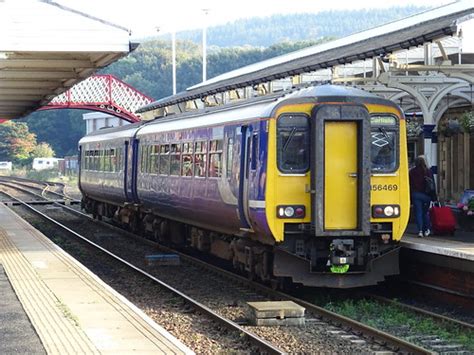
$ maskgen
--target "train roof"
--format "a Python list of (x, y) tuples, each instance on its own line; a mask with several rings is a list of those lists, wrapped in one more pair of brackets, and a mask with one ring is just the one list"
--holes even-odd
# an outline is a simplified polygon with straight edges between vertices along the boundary
[(151, 121), (147, 121), (115, 128), (103, 129), (91, 133), (80, 140), (79, 144), (121, 138), (129, 138), (135, 135), (139, 136), (150, 133), (202, 127), (241, 121), (273, 117), (279, 106), (286, 104), (329, 102), (377, 103), (390, 106), (399, 109), (397, 105), (391, 101), (382, 98), (369, 92), (346, 86), (325, 84), (317, 86), (301, 87), (265, 96), (257, 97), (221, 106), (211, 107), (193, 111), (161, 117)]
[(124, 126), (110, 128), (106, 128), (102, 129), (92, 132), (80, 139), (79, 144), (108, 140), (119, 138), (129, 138), (133, 136), (138, 128), (148, 122), (143, 121), (143, 122), (136, 123)]
[(325, 85), (304, 87), (274, 94), (255, 98), (226, 105), (192, 111), (180, 114), (175, 114), (165, 117), (156, 119), (146, 124), (138, 130), (137, 136), (144, 134), (156, 132), (157, 130), (162, 131), (178, 130), (188, 128), (196, 128), (204, 126), (209, 126), (253, 119), (266, 118), (273, 117), (276, 111), (281, 105), (286, 104), (326, 102), (376, 103), (394, 107), (400, 110), (398, 106), (393, 102), (366, 91), (355, 88), (337, 85)]

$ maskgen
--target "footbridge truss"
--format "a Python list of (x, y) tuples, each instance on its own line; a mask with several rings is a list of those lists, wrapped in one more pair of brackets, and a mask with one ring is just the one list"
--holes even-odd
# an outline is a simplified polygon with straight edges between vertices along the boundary
[(75, 85), (70, 89), (50, 101), (51, 102), (38, 110), (67, 109), (80, 109), (98, 111), (110, 114), (131, 122), (137, 122), (141, 120), (140, 115), (135, 113), (138, 108), (151, 103), (153, 99), (143, 94), (124, 82), (111, 75), (95, 75), (86, 79)]

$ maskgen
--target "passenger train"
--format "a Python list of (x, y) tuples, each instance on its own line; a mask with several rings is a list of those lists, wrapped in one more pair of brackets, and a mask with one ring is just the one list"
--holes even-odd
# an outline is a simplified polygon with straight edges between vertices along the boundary
[(83, 194), (82, 207), (97, 218), (106, 217), (115, 219), (131, 230), (146, 233), (164, 243), (189, 246), (232, 262), (234, 267), (249, 275), (274, 284), (289, 282), (318, 287), (345, 288), (373, 285), (399, 272), (399, 242), (407, 225), (409, 214), (409, 197), (406, 131), (406, 124), (402, 110), (392, 102), (360, 90), (341, 86), (323, 85), (303, 88), (216, 107), (160, 117), (150, 121), (93, 132), (80, 140), (80, 163), (79, 186)]

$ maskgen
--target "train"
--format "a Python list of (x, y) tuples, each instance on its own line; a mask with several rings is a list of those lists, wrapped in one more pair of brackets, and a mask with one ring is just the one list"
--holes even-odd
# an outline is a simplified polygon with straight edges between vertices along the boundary
[(238, 271), (277, 287), (290, 283), (313, 287), (346, 288), (374, 285), (399, 272), (399, 243), (407, 224), (410, 210), (406, 132), (406, 123), (403, 112), (395, 103), (355, 88), (327, 84), (301, 88), (212, 107), (160, 117), (122, 127), (100, 130), (83, 137), (79, 143), (79, 187), (82, 193), (82, 207), (96, 218), (106, 217), (114, 220), (130, 230), (148, 235), (162, 243), (190, 247), (226, 260)]

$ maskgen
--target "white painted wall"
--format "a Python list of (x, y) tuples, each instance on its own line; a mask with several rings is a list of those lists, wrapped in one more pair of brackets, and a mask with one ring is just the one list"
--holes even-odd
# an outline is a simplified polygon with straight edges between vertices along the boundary
[(96, 131), (102, 128), (109, 127), (107, 128), (113, 127), (117, 127), (125, 125), (130, 124), (130, 122), (108, 114), (100, 112), (93, 112), (89, 113), (83, 114), (83, 119), (86, 123), (86, 134)]

